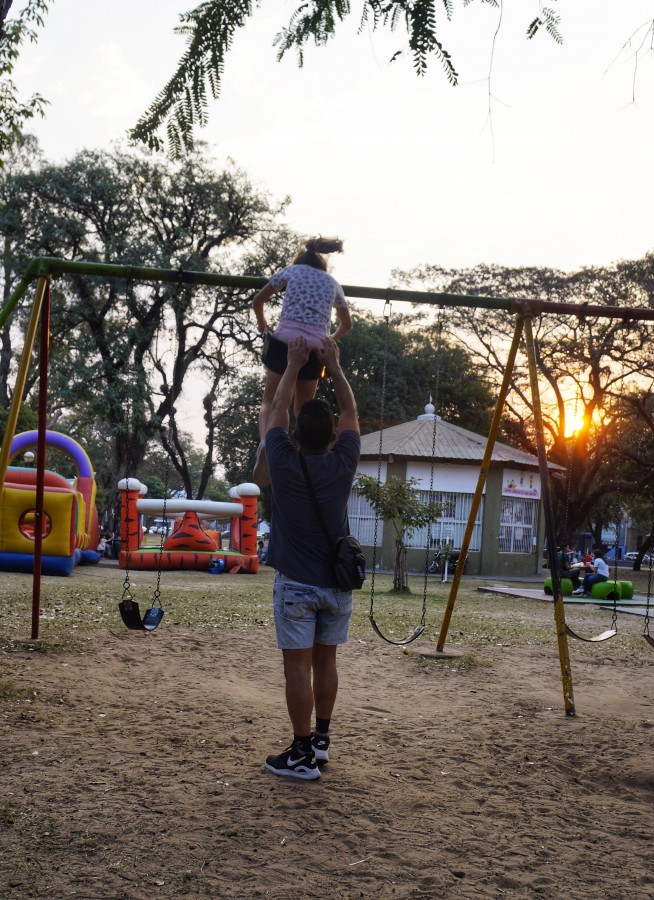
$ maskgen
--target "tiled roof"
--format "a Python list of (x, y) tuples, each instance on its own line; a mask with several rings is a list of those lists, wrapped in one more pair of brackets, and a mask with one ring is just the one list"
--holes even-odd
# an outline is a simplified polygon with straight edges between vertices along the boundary
[[(382, 436), (382, 456), (386, 457), (391, 454), (396, 457), (414, 459), (431, 459), (434, 427), (434, 416), (426, 415), (411, 421), (384, 429)], [(436, 417), (435, 459), (449, 461), (481, 462), (487, 443), (487, 437), (479, 435)], [(491, 457), (492, 461), (538, 466), (538, 457), (496, 441)], [(379, 431), (361, 436), (361, 459), (377, 458), (379, 454)], [(550, 462), (550, 468), (562, 468)]]

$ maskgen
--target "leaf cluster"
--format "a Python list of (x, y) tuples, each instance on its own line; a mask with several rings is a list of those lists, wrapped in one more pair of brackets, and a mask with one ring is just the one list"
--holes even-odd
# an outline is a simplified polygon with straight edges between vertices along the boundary
[(21, 47), (26, 40), (33, 43), (38, 39), (37, 29), (43, 26), (45, 16), (48, 10), (49, 0), (29, 0), (15, 19), (8, 19), (7, 15), (12, 3), (3, 3), (0, 9), (0, 168), (2, 164), (2, 158), (14, 145), (22, 141), (22, 131), (26, 123), (35, 116), (43, 117), (48, 102), (38, 92), (24, 102), (19, 99), (17, 86), (12, 78), (15, 63), (19, 55)]
[(187, 46), (174, 74), (157, 96), (146, 113), (128, 133), (130, 140), (144, 143), (152, 150), (163, 150), (164, 143), (157, 133), (161, 126), (165, 124), (169, 150), (173, 156), (179, 158), (183, 151), (193, 148), (193, 129), (206, 125), (208, 104), (207, 87), (213, 100), (219, 97), (226, 53), (231, 48), (235, 32), (244, 25), (252, 12), (252, 3), (247, 0), (219, 0), (219, 2), (204, 2), (189, 12), (180, 15), (181, 24), (175, 31), (187, 37)]
[[(152, 149), (162, 150), (166, 143), (159, 133), (165, 128), (169, 153), (175, 158), (193, 146), (194, 129), (205, 124), (208, 112), (208, 97), (218, 98), (224, 72), (226, 55), (232, 45), (235, 33), (246, 24), (253, 12), (253, 4), (248, 0), (206, 0), (180, 17), (181, 24), (176, 31), (187, 36), (187, 47), (173, 75), (129, 134), (131, 140), (143, 143)], [(453, 60), (440, 37), (439, 12), (449, 22), (453, 17), (457, 0), (363, 0), (359, 32), (368, 25), (373, 29), (386, 28), (393, 32), (403, 27), (408, 44), (394, 53), (391, 61), (407, 51), (417, 74), (424, 75), (431, 57), (438, 60), (449, 83), (455, 87), (460, 79)], [(303, 66), (305, 49), (309, 41), (321, 47), (335, 36), (337, 28), (351, 13), (350, 0), (303, 0), (291, 14), (287, 25), (279, 30), (273, 41), (279, 61), (290, 49), (296, 52), (299, 65)], [(556, 41), (560, 43), (559, 18), (550, 7), (542, 7), (527, 29), (529, 39), (542, 28)], [(499, 7), (498, 0), (480, 0), (481, 5)], [(475, 0), (462, 0), (463, 8)]]
[(542, 7), (539, 15), (532, 20), (527, 29), (527, 38), (531, 39), (544, 27), (546, 31), (556, 43), (562, 44), (563, 38), (559, 29), (560, 17), (551, 7)]

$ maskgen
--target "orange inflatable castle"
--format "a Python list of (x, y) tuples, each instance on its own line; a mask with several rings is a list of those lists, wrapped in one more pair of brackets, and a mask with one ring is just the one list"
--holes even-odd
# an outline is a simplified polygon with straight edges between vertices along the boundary
[[(260, 492), (258, 485), (245, 483), (231, 489), (230, 496), (233, 502), (220, 502), (197, 500), (180, 500), (144, 499), (148, 488), (135, 478), (121, 480), (118, 485), (122, 501), (120, 566), (125, 569), (207, 570), (221, 560), (225, 572), (253, 574), (258, 571), (259, 562), (257, 554), (257, 505)], [(173, 530), (165, 540), (163, 547), (142, 547), (143, 530), (141, 522), (143, 514), (174, 520)], [(231, 533), (229, 549), (222, 549), (220, 535), (203, 527), (203, 521), (231, 518)]]

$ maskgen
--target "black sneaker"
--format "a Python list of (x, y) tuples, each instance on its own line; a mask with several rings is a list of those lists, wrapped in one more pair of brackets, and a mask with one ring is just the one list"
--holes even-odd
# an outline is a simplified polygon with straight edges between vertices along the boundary
[(330, 742), (329, 736), (325, 735), (318, 735), (313, 733), (311, 738), (314, 754), (317, 761), (327, 762), (329, 759), (329, 753), (328, 753)]
[(303, 753), (294, 743), (281, 754), (268, 756), (265, 762), (265, 768), (278, 775), (295, 777), (306, 780), (313, 780), (320, 777), (320, 771), (317, 765), (314, 753)]

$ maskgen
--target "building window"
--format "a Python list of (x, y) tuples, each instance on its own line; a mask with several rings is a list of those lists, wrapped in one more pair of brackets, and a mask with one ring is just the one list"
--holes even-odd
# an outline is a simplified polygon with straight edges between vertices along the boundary
[[(371, 504), (363, 497), (353, 491), (348, 502), (348, 516), (351, 532), (363, 546), (371, 546), (375, 544), (374, 536), (375, 526), (375, 511)], [(377, 546), (381, 546), (383, 538), (383, 522), (380, 518), (377, 529)]]
[(509, 497), (502, 497), (499, 534), (499, 553), (532, 553), (536, 545), (535, 540), (537, 534), (538, 500)]
[[(433, 493), (434, 501), (441, 507), (441, 515), (428, 526), (417, 530), (405, 540), (407, 548), (425, 549), (428, 544), (432, 547), (448, 545), (454, 549), (461, 548), (474, 494), (436, 491)], [(483, 497), (475, 521), (469, 548), (470, 551), (479, 551), (481, 547), (481, 528), (483, 517)], [(429, 497), (429, 491), (422, 491), (422, 502), (427, 504)]]

